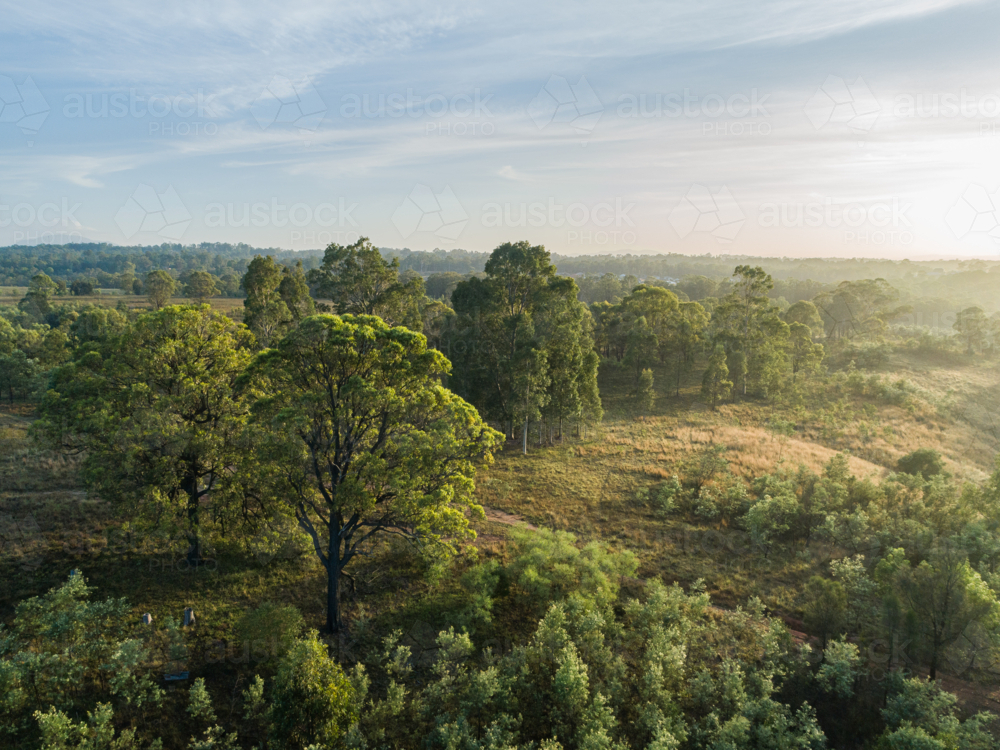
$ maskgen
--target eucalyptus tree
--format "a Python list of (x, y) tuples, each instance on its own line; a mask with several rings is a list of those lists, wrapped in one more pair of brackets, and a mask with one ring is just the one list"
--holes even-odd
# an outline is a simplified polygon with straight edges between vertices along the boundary
[(221, 512), (226, 501), (228, 473), (242, 460), (248, 411), (247, 400), (234, 392), (234, 384), (252, 358), (253, 338), (247, 328), (204, 306), (171, 306), (141, 315), (121, 332), (80, 346), (73, 361), (55, 371), (41, 405), (36, 434), (55, 445), (83, 453), (83, 478), (91, 492), (111, 502), (123, 514), (140, 521), (177, 527), (188, 537), (188, 560), (193, 564), (202, 561), (204, 513)]
[(330, 309), (337, 314), (375, 315), (385, 320), (391, 325), (404, 325), (414, 330), (422, 328), (420, 311), (424, 296), (424, 284), (419, 274), (401, 275), (398, 259), (386, 260), (378, 249), (366, 237), (362, 237), (348, 247), (333, 242), (326, 248), (321, 266), (308, 274), (308, 281), (315, 287), (318, 298), (330, 300)]
[(793, 382), (795, 382), (799, 372), (806, 373), (815, 372), (819, 367), (823, 359), (824, 351), (822, 344), (814, 343), (812, 337), (812, 331), (807, 325), (794, 321), (789, 327), (788, 350)]
[(516, 425), (522, 426), (522, 440), (526, 449), (528, 424), (546, 418), (551, 429), (572, 416), (582, 417), (585, 409), (589, 420), (598, 419), (601, 411), (596, 385), (596, 361), (587, 355), (593, 348), (593, 321), (586, 307), (578, 301), (579, 289), (571, 279), (557, 276), (546, 248), (523, 241), (498, 246), (487, 261), (484, 278), (472, 277), (458, 284), (451, 297), (457, 317), (450, 343), (456, 363), (453, 385), (513, 439)]
[(697, 354), (703, 346), (706, 330), (709, 326), (710, 316), (699, 302), (681, 302), (678, 307), (677, 314), (670, 319), (667, 329), (667, 347), (674, 377), (675, 394), (679, 395), (682, 377), (693, 365)]
[(452, 303), (459, 318), (458, 326), (461, 344), (455, 347), (457, 377), (456, 386), (490, 419), (503, 426), (508, 436), (513, 437), (515, 425), (539, 418), (541, 408), (545, 405), (548, 382), (545, 351), (537, 336), (534, 315), (551, 283), (556, 281), (556, 271), (545, 248), (522, 241), (517, 243), (505, 243), (494, 250), (486, 264), (484, 279), (473, 277), (458, 284), (452, 295)]
[(275, 477), (288, 510), (310, 538), (327, 575), (327, 628), (332, 632), (341, 629), (340, 581), (351, 561), (385, 536), (396, 535), (444, 554), (453, 553), (460, 542), (474, 537), (466, 513), (483, 514), (473, 497), (475, 462), (489, 459), (503, 437), (485, 425), (473, 407), (441, 385), (451, 366), (441, 352), (428, 348), (425, 336), (403, 327), (391, 327), (376, 316), (318, 315), (307, 318), (274, 348), (258, 354), (248, 371), (242, 387), (259, 395), (254, 407), (254, 422), (266, 437), (258, 452), (265, 472)]
[(261, 348), (266, 348), (284, 335), (293, 319), (293, 315), (279, 289), (284, 281), (283, 268), (270, 256), (257, 255), (251, 260), (240, 284), (247, 295), (244, 301), (244, 322), (256, 336), (258, 344)]
[(298, 261), (295, 266), (287, 266), (283, 269), (280, 282), (277, 287), (279, 296), (284, 303), (290, 314), (294, 324), (298, 324), (303, 319), (315, 313), (316, 307), (311, 295), (306, 275), (303, 269), (302, 262)]
[(205, 303), (207, 299), (216, 296), (220, 293), (214, 276), (206, 271), (194, 271), (190, 273), (184, 286), (184, 292), (186, 297), (193, 299), (200, 304)]
[(789, 336), (789, 326), (779, 317), (777, 308), (768, 297), (768, 293), (773, 287), (773, 280), (762, 268), (743, 265), (735, 268), (733, 290), (713, 309), (711, 330), (713, 343), (722, 345), (727, 357), (727, 366), (736, 391), (744, 396), (753, 393), (766, 395), (778, 389), (787, 367), (787, 343)]
[(176, 286), (176, 282), (170, 274), (163, 270), (155, 270), (148, 273), (143, 283), (143, 287), (147, 295), (148, 299), (154, 310), (162, 308), (169, 300), (174, 293)]
[(670, 329), (678, 316), (680, 303), (676, 294), (670, 290), (654, 286), (640, 285), (631, 291), (618, 306), (620, 314), (624, 316), (631, 330), (633, 323), (640, 318), (645, 318), (646, 323), (656, 338), (656, 350), (660, 362), (664, 362), (668, 357), (671, 342)]

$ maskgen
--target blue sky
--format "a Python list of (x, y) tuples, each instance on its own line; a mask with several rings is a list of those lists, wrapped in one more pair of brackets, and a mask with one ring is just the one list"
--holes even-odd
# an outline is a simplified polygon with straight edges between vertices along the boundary
[(505, 240), (527, 239), (560, 253), (722, 253), (754, 255), (923, 257), (1000, 256), (1000, 51), (994, 39), (1000, 16), (998, 4), (957, 2), (704, 2), (691, 3), (234, 3), (0, 3), (0, 244), (86, 239), (131, 244), (225, 241), (305, 250), (366, 235), (383, 247), (490, 249)]

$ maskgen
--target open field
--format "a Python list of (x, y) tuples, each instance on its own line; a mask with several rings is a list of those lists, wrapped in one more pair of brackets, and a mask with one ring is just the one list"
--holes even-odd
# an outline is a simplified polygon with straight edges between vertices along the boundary
[[(150, 305), (147, 297), (143, 295), (107, 293), (85, 296), (69, 296), (52, 298), (60, 304), (67, 303), (83, 306), (90, 305), (100, 305), (114, 307), (120, 302), (124, 302), (130, 309), (148, 309)], [(213, 309), (226, 313), (232, 317), (241, 316), (244, 302), (243, 298), (216, 297), (208, 300)], [(26, 292), (26, 288), (2, 287), (0, 291), (0, 306), (16, 306)], [(169, 304), (190, 304), (191, 300), (185, 297), (174, 297), (170, 299)]]

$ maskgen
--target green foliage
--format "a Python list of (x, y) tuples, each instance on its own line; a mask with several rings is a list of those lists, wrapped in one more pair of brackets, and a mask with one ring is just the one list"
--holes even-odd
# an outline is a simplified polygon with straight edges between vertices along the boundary
[(527, 433), (527, 423), (545, 418), (550, 426), (561, 426), (564, 419), (575, 417), (594, 423), (602, 412), (597, 386), (597, 362), (587, 355), (593, 347), (589, 314), (577, 298), (578, 290), (573, 280), (557, 276), (544, 247), (520, 242), (506, 243), (495, 249), (486, 265), (485, 278), (472, 277), (457, 284), (451, 298), (456, 312), (455, 329), (449, 340), (449, 349), (456, 364), (449, 384), (476, 406), (485, 418), (495, 421), (512, 437), (517, 424)]
[(818, 309), (812, 301), (806, 300), (799, 300), (790, 306), (782, 315), (783, 319), (791, 326), (797, 323), (807, 327), (812, 337), (823, 335), (824, 331), (823, 321), (821, 317)]
[(306, 317), (315, 313), (316, 307), (311, 295), (301, 259), (293, 266), (286, 266), (282, 272), (282, 277), (278, 287), (278, 292), (281, 298), (296, 324)]
[(93, 294), (95, 290), (95, 282), (91, 279), (80, 279), (73, 282), (70, 286), (71, 293), (76, 296), (88, 296)]
[(39, 321), (43, 319), (51, 312), (52, 308), (49, 299), (57, 290), (57, 284), (46, 273), (37, 273), (31, 280), (24, 298), (19, 303), (19, 309), (27, 315)]
[(79, 315), (69, 328), (73, 338), (78, 344), (101, 341), (110, 336), (121, 334), (127, 326), (129, 321), (126, 315), (114, 309), (95, 305), (80, 310)]
[(6, 395), (11, 405), (17, 399), (28, 400), (41, 385), (40, 380), (41, 371), (37, 360), (28, 358), (24, 351), (18, 349), (8, 354), (0, 354), (0, 397)]
[(668, 480), (661, 484), (654, 495), (655, 505), (659, 514), (664, 515), (668, 515), (674, 511), (680, 499), (683, 489), (676, 473)]
[(935, 449), (921, 448), (905, 455), (897, 461), (897, 469), (902, 472), (913, 475), (918, 475), (926, 479), (945, 473), (945, 469), (941, 454)]
[(717, 346), (709, 359), (707, 367), (703, 376), (701, 394), (703, 399), (711, 405), (714, 410), (719, 401), (729, 397), (734, 387), (733, 381), (729, 379), (729, 371), (725, 350), (721, 344)]
[(861, 663), (858, 647), (854, 644), (842, 639), (826, 643), (823, 653), (823, 662), (820, 666), (817, 675), (818, 682), (825, 690), (838, 696), (843, 699), (851, 698)]
[(793, 322), (789, 328), (789, 357), (794, 381), (800, 372), (805, 375), (817, 371), (824, 356), (823, 346), (812, 342), (812, 331), (804, 324)]
[(467, 604), (460, 616), (461, 623), (468, 628), (474, 630), (477, 625), (490, 624), (493, 620), (493, 607), (501, 577), (500, 564), (494, 560), (489, 560), (481, 564), (475, 565), (463, 573), (460, 582), (467, 597)]
[(249, 264), (240, 286), (246, 291), (244, 322), (254, 334), (260, 347), (267, 348), (285, 333), (293, 315), (278, 291), (282, 280), (281, 268), (270, 255), (265, 258), (257, 255)]
[(309, 636), (296, 642), (280, 664), (272, 686), (269, 712), (270, 728), (270, 746), (278, 750), (298, 750), (313, 745), (323, 748), (342, 748), (348, 730), (358, 719), (358, 706), (354, 686), (337, 663), (328, 655), (326, 647), (313, 631)]
[[(67, 715), (51, 706), (46, 712), (37, 711), (35, 715), (41, 731), (41, 750), (139, 750), (143, 746), (136, 738), (135, 729), (126, 729), (117, 736), (113, 721), (113, 710), (110, 704), (103, 703), (87, 713), (87, 721), (76, 723)], [(158, 739), (148, 745), (148, 750), (161, 750), (163, 744)]]
[(243, 649), (255, 659), (284, 656), (295, 640), (301, 633), (304, 627), (304, 621), (298, 609), (290, 605), (282, 605), (271, 602), (264, 602), (253, 610), (245, 614), (235, 626), (234, 632)]
[(426, 293), (431, 299), (449, 301), (452, 293), (459, 282), (463, 280), (463, 275), (450, 271), (441, 273), (432, 273), (425, 281), (425, 287)]
[(987, 713), (980, 713), (961, 721), (958, 717), (955, 696), (941, 690), (937, 683), (919, 678), (904, 679), (895, 672), (891, 692), (882, 711), (887, 727), (878, 744), (878, 748), (890, 750), (933, 750), (948, 748), (961, 748), (971, 750), (995, 750), (1000, 744), (993, 735), (990, 725), (996, 717)]
[(194, 271), (188, 275), (184, 288), (184, 293), (186, 297), (193, 299), (202, 305), (209, 298), (219, 294), (219, 290), (216, 284), (216, 278), (209, 273), (204, 271)]
[(995, 593), (970, 566), (964, 552), (946, 543), (934, 550), (929, 558), (914, 568), (902, 565), (895, 575), (895, 583), (901, 599), (912, 614), (917, 625), (921, 649), (929, 669), (931, 679), (935, 679), (944, 651), (962, 637), (969, 627), (977, 623), (989, 623), (991, 627), (1000, 620), (1000, 604)]
[(308, 318), (273, 349), (258, 355), (245, 382), (261, 395), (254, 408), (257, 424), (267, 428), (263, 463), (272, 467), (279, 497), (288, 498), (288, 510), (312, 538), (315, 549), (328, 574), (328, 628), (340, 628), (339, 585), (342, 569), (357, 555), (360, 545), (391, 531), (450, 554), (461, 541), (472, 536), (463, 509), (482, 512), (472, 499), (474, 462), (490, 456), (502, 437), (482, 423), (474, 408), (438, 384), (449, 364), (439, 351), (427, 349), (425, 337), (401, 327), (392, 328), (376, 317), (319, 315)]
[(676, 315), (671, 316), (667, 326), (667, 337), (665, 342), (666, 356), (670, 359), (674, 377), (675, 395), (679, 395), (683, 376), (693, 367), (696, 357), (704, 346), (704, 337), (710, 321), (710, 316), (703, 306), (697, 302), (680, 302)]
[(778, 543), (789, 539), (801, 514), (801, 507), (795, 496), (783, 493), (773, 496), (766, 496), (751, 506), (746, 515), (746, 522), (752, 541), (767, 553)]
[[(0, 628), (0, 731), (26, 738), (30, 732), (32, 715), (39, 721), (45, 742), (52, 747), (105, 747), (94, 738), (103, 737), (109, 747), (113, 731), (110, 725), (111, 708), (98, 705), (99, 700), (115, 700), (125, 713), (135, 718), (160, 705), (164, 694), (149, 677), (150, 654), (141, 640), (133, 637), (129, 605), (123, 600), (89, 601), (92, 591), (81, 574), (75, 572), (65, 583), (45, 594), (19, 603), (10, 628)], [(94, 709), (89, 724), (73, 725), (70, 715)]]
[(968, 354), (974, 354), (977, 349), (981, 351), (989, 334), (989, 323), (986, 315), (982, 308), (977, 306), (973, 306), (961, 310), (957, 315), (953, 328), (966, 343)]
[(642, 371), (656, 359), (658, 344), (657, 337), (653, 329), (647, 322), (645, 317), (641, 316), (633, 321), (626, 337), (626, 346), (623, 364), (632, 368), (635, 383), (638, 386)]
[(652, 369), (646, 368), (639, 375), (638, 382), (634, 392), (633, 397), (636, 409), (641, 414), (648, 414), (652, 409), (655, 401), (656, 395), (654, 388), (654, 381)]
[(518, 555), (509, 567), (508, 575), (525, 594), (527, 601), (535, 611), (542, 611), (553, 602), (577, 601), (600, 607), (608, 606), (616, 597), (621, 576), (634, 576), (638, 562), (631, 551), (613, 553), (595, 541), (579, 547), (572, 533), (542, 529), (536, 532), (513, 531), (512, 535), (518, 547)]
[(829, 638), (841, 632), (846, 623), (846, 615), (848, 602), (847, 591), (840, 581), (826, 579), (819, 576), (813, 576), (809, 581), (806, 588), (807, 599), (804, 610), (804, 621), (810, 632), (820, 636), (825, 647)]
[(197, 678), (192, 685), (189, 692), (189, 703), (187, 711), (193, 718), (209, 724), (214, 723), (217, 717), (213, 707), (211, 698), (207, 691), (203, 678)]
[(828, 338), (857, 338), (871, 340), (883, 335), (887, 327), (886, 321), (903, 312), (893, 306), (899, 299), (899, 292), (883, 278), (841, 282), (834, 291), (820, 293), (814, 300), (821, 314)]
[(782, 384), (782, 376), (787, 367), (787, 346), (789, 338), (789, 326), (778, 317), (778, 312), (767, 296), (773, 285), (772, 278), (759, 267), (739, 266), (735, 271), (733, 290), (713, 309), (711, 326), (713, 343), (723, 348), (727, 359), (728, 375), (734, 383), (734, 391), (743, 395), (753, 394), (766, 396), (779, 390)]
[(413, 330), (421, 329), (420, 307), (424, 296), (424, 285), (419, 275), (402, 277), (397, 259), (386, 260), (366, 237), (361, 237), (353, 244), (345, 246), (334, 243), (326, 248), (321, 266), (310, 272), (308, 280), (316, 286), (318, 298), (332, 300), (333, 311), (339, 314), (366, 315), (378, 316), (393, 326), (405, 326)]
[(189, 560), (201, 559), (203, 500), (211, 500), (210, 511), (223, 513), (230, 467), (239, 463), (248, 407), (232, 388), (250, 359), (252, 338), (246, 328), (204, 307), (173, 307), (142, 314), (121, 333), (80, 348), (75, 361), (55, 372), (34, 432), (52, 444), (85, 451), (83, 477), (91, 489), (123, 510), (154, 523), (172, 523), (185, 530), (189, 540)]
[(176, 282), (170, 274), (163, 270), (154, 270), (147, 275), (143, 283), (143, 287), (151, 305), (154, 310), (158, 310), (164, 306), (173, 295), (176, 288)]

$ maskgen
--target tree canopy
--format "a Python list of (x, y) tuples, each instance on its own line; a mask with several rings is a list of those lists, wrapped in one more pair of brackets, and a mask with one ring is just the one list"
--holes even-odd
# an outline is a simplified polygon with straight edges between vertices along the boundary
[(475, 462), (489, 459), (501, 436), (484, 424), (474, 408), (439, 384), (450, 365), (440, 352), (428, 348), (423, 335), (401, 327), (392, 327), (375, 316), (317, 315), (306, 319), (274, 348), (259, 354), (244, 382), (261, 394), (254, 407), (255, 419), (267, 427), (266, 449), (260, 453), (273, 463), (282, 494), (300, 526), (309, 534), (316, 552), (327, 571), (327, 627), (334, 632), (342, 626), (339, 598), (341, 574), (352, 559), (385, 534), (399, 534), (419, 545), (451, 553), (462, 540), (472, 537), (466, 513), (482, 513), (472, 496)]
[(203, 511), (221, 506), (227, 470), (237, 462), (239, 441), (248, 410), (232, 388), (252, 357), (252, 337), (246, 328), (205, 307), (171, 306), (141, 315), (121, 332), (81, 346), (74, 361), (56, 371), (40, 408), (41, 418), (36, 429), (55, 443), (84, 452), (84, 480), (98, 495), (114, 502), (122, 511), (153, 523), (173, 524), (184, 530), (189, 540), (188, 559), (196, 563), (201, 557)]

